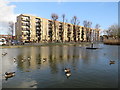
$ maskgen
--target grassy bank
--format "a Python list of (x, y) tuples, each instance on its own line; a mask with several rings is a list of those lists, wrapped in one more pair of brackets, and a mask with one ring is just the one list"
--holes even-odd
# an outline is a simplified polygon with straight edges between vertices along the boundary
[(36, 47), (45, 46), (49, 46), (62, 45), (68, 45), (66, 46), (71, 45), (81, 45), (81, 46), (85, 45), (89, 45), (91, 43), (89, 42), (74, 42), (70, 43), (34, 43), (22, 45), (16, 45), (4, 46), (0, 46), (0, 48), (15, 48), (28, 47)]

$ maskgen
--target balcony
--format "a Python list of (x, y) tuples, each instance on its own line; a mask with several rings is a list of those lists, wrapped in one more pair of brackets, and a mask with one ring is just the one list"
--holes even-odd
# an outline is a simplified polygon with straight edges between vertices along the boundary
[(30, 28), (26, 28), (27, 31), (30, 31)]
[(38, 25), (36, 28), (36, 30), (40, 30), (41, 29)]
[(22, 25), (25, 26), (30, 26), (30, 23), (28, 22), (22, 22)]
[(41, 19), (40, 18), (36, 18), (36, 22), (40, 23), (41, 21)]
[(59, 27), (62, 27), (64, 25), (60, 24)]
[(36, 23), (41, 23), (41, 20), (36, 20)]
[(36, 24), (41, 24), (41, 21), (37, 21)]
[(48, 20), (49, 23), (52, 23), (52, 20)]
[(52, 23), (47, 24), (50, 26), (52, 26)]
[(72, 33), (70, 32), (66, 33), (69, 35)]
[(26, 23), (26, 26), (30, 26), (30, 23)]
[(69, 27), (70, 27), (70, 24), (66, 25)]
[(72, 29), (68, 28), (67, 30), (70, 31)]
[(52, 29), (51, 25), (50, 27), (49, 25), (49, 29)]
[(27, 40), (30, 40), (30, 36), (29, 37), (28, 35)]
[(62, 35), (63, 34), (58, 35), (61, 37)]
[(22, 29), (23, 31), (28, 30), (26, 31), (30, 30), (30, 27), (28, 26), (22, 26)]
[(36, 34), (39, 34), (40, 32), (41, 31), (37, 31)]
[(51, 37), (52, 34), (52, 30), (48, 30), (50, 31), (48, 32)]
[(38, 33), (38, 36), (42, 35), (40, 34), (42, 33)]
[(36, 22), (36, 27), (41, 27), (41, 24), (37, 23)]
[(62, 30), (59, 30), (59, 33), (62, 33)]
[(24, 21), (30, 21), (30, 18), (28, 17), (22, 17), (21, 19)]

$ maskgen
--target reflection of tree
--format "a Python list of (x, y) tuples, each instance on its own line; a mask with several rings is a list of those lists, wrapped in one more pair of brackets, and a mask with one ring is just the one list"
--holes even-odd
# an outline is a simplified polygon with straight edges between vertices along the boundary
[(83, 61), (85, 62), (83, 63), (88, 63), (90, 58), (90, 57), (89, 53), (85, 53), (85, 56)]
[(23, 55), (21, 54), (17, 56), (17, 60), (18, 58), (17, 63), (19, 65), (17, 65), (20, 70), (23, 70), (31, 68), (30, 67), (30, 63), (28, 62), (24, 63), (23, 61), (22, 63)]
[(62, 56), (63, 50), (63, 46), (60, 46), (59, 49), (59, 62), (62, 63), (63, 61), (63, 54)]
[(66, 53), (67, 57), (67, 61), (69, 61), (70, 57), (70, 47), (68, 46), (66, 50), (67, 50), (67, 55)]
[(88, 51), (83, 50), (81, 54), (83, 55), (81, 55), (84, 63), (88, 64), (91, 57), (90, 54), (90, 52)]
[(49, 54), (50, 52), (49, 60), (50, 58), (49, 62), (50, 68), (52, 73), (57, 73), (58, 71), (57, 65), (56, 58), (54, 58), (55, 52), (53, 49), (55, 48), (51, 46), (50, 48), (49, 46)]
[[(24, 49), (22, 53), (20, 53), (17, 57), (18, 61), (17, 59), (18, 67), (19, 68), (22, 70), (26, 70), (30, 68), (32, 69), (36, 69), (37, 66), (41, 64), (40, 57), (41, 57), (41, 53), (37, 53), (41, 50), (40, 49), (32, 47), (30, 48), (29, 48), (28, 52), (27, 49)], [(29, 58), (31, 59), (28, 59)], [(23, 61), (22, 62), (22, 60), (23, 60)]]
[(31, 67), (32, 69), (36, 69), (37, 65), (36, 61), (37, 49), (38, 48), (32, 47), (30, 49), (30, 55), (32, 56), (30, 61)]
[[(38, 53), (37, 55), (37, 59), (36, 60), (37, 64), (39, 67), (40, 69), (41, 65), (41, 53)], [(38, 48), (38, 52), (42, 49)]]
[(79, 59), (77, 56), (78, 56), (78, 52), (76, 51), (80, 50), (76, 48), (78, 47), (74, 46), (73, 49), (73, 56), (72, 65), (75, 69), (78, 63)]

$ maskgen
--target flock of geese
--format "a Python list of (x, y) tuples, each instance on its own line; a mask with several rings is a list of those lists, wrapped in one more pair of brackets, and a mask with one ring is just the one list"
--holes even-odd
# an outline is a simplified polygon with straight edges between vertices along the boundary
[[(15, 76), (15, 72), (5, 72), (5, 75), (4, 75), (6, 79), (7, 81), (7, 79)], [(71, 72), (70, 68), (65, 68), (64, 71), (67, 78), (71, 76)]]
[[(28, 58), (24, 59), (26, 58), (22, 58), (21, 61), (22, 63), (26, 61), (26, 60), (30, 61), (31, 59), (29, 56)], [(42, 58), (44, 59), (41, 59), (43, 63), (47, 61), (47, 58)], [(14, 63), (18, 60), (14, 57), (13, 59)]]
[[(4, 75), (6, 79), (7, 81), (7, 79), (12, 77), (15, 76), (15, 72), (5, 72), (5, 75)], [(67, 78), (71, 76), (71, 72), (70, 68), (64, 68), (64, 72)], [(21, 59), (21, 62), (24, 62), (26, 60), (30, 61), (31, 58), (29, 57), (26, 59)], [(115, 64), (115, 61), (111, 60), (109, 62), (110, 66), (111, 64)], [(43, 63), (47, 61), (47, 58), (43, 58), (42, 61)], [(2, 53), (2, 57), (3, 56), (7, 55), (7, 52), (3, 52), (5, 53)], [(13, 60), (15, 62), (18, 60), (14, 57)]]

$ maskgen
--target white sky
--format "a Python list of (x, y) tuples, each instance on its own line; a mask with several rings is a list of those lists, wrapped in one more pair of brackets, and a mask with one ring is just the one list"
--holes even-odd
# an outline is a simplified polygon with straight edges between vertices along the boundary
[(14, 11), (15, 5), (9, 5), (8, 6), (9, 2), (4, 0), (0, 0), (0, 34), (7, 33), (8, 33), (8, 22), (13, 21), (11, 22), (15, 22), (16, 18), (16, 14), (14, 14)]

